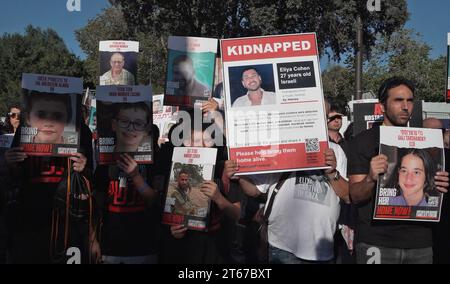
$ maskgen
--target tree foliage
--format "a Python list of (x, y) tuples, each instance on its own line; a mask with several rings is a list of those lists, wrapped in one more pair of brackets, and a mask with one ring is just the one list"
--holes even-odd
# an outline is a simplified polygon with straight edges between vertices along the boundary
[(42, 30), (29, 25), (23, 34), (5, 34), (0, 37), (0, 76), (0, 114), (6, 113), (8, 106), (14, 103), (19, 103), (21, 98), (21, 81), (22, 73), (33, 73), (57, 75), (82, 77), (84, 74), (82, 63), (77, 57), (68, 50), (64, 42), (53, 29)]
[[(387, 0), (382, 2), (382, 12), (368, 12), (366, 1), (354, 0), (263, 0), (139, 0), (134, 1), (120, 0), (110, 0), (111, 4), (119, 8), (123, 11), (126, 23), (137, 31), (162, 35), (199, 36), (221, 38), (307, 32), (317, 32), (319, 49), (322, 54), (327, 53), (336, 59), (340, 59), (341, 55), (354, 49), (356, 45), (356, 35), (355, 20), (357, 15), (361, 16), (364, 22), (364, 44), (368, 47), (373, 46), (378, 34), (389, 35), (404, 25), (408, 17), (406, 0), (395, 1)], [(370, 47), (365, 53), (370, 54)]]

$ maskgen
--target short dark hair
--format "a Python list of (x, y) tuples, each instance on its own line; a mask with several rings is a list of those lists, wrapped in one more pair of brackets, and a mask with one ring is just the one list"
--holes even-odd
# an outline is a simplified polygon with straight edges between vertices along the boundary
[(61, 94), (47, 93), (43, 93), (35, 91), (31, 91), (31, 92), (26, 93), (24, 97), (24, 110), (27, 115), (29, 115), (32, 109), (35, 102), (41, 100), (45, 100), (64, 103), (63, 104), (67, 107), (66, 108), (67, 117), (66, 124), (70, 122), (72, 119), (72, 108), (71, 95), (69, 94)]
[(178, 176), (179, 177), (183, 174), (185, 174), (189, 176), (189, 172), (187, 170), (183, 169), (181, 169), (178, 173), (177, 177)]
[(253, 66), (248, 66), (244, 68), (241, 73), (241, 80), (242, 80), (244, 73), (250, 70), (255, 70), (258, 75), (260, 74), (257, 68)]
[(390, 90), (399, 86), (404, 85), (410, 89), (414, 96), (415, 92), (415, 87), (413, 82), (405, 78), (401, 77), (391, 77), (383, 82), (378, 91), (378, 95), (379, 101), (380, 103), (385, 104), (386, 103), (388, 98), (388, 94)]

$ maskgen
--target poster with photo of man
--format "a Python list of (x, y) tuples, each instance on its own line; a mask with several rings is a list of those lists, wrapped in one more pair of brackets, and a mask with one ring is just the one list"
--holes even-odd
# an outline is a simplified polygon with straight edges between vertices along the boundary
[(193, 107), (197, 104), (201, 107), (201, 103), (207, 100), (211, 97), (214, 85), (214, 77), (215, 65), (218, 43), (218, 39), (170, 36), (168, 40), (168, 56), (165, 95), (165, 100), (164, 105), (176, 106)]
[(374, 220), (390, 220), (439, 222), (441, 213), (443, 194), (437, 190), (435, 179), (436, 173), (445, 171), (444, 147), (442, 133), (440, 129), (389, 127), (380, 126), (380, 153), (388, 157), (388, 169), (378, 180), (375, 203)]
[(99, 45), (100, 57), (100, 75), (99, 84), (102, 85), (137, 85), (137, 62), (139, 51), (139, 42), (131, 41), (124, 41), (119, 40), (115, 41), (100, 41)]
[(220, 40), (223, 70), (227, 141), (230, 159), (238, 162), (239, 168), (237, 175), (257, 174), (279, 172), (323, 169), (327, 168), (324, 157), (324, 152), (328, 147), (328, 137), (322, 85), (316, 38), (316, 34), (294, 34), (284, 35)]
[(29, 156), (70, 156), (78, 152), (80, 139), (79, 134), (79, 130), (81, 118), (81, 104), (83, 88), (83, 83), (81, 78), (24, 73), (22, 77), (23, 103), (22, 101), (23, 114), (21, 121), (21, 125), (18, 129), (20, 137), (20, 145)]
[(200, 189), (203, 182), (212, 180), (213, 176), (217, 153), (217, 149), (207, 148), (181, 147), (176, 147), (173, 154), (170, 178), (166, 195), (162, 223), (169, 225), (182, 225), (191, 230), (208, 231), (208, 225), (211, 201)]
[(152, 128), (152, 90), (150, 86), (97, 86), (96, 100), (97, 128), (99, 151), (99, 165), (111, 164), (115, 164), (122, 154), (127, 153), (139, 164), (148, 164), (153, 162), (153, 143), (151, 130)]

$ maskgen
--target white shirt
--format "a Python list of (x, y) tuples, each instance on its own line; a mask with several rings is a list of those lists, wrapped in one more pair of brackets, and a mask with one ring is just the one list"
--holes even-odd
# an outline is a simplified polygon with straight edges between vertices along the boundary
[[(261, 89), (263, 93), (261, 104), (262, 105), (270, 105), (275, 104), (277, 103), (276, 98), (276, 94), (272, 92), (267, 92), (262, 89)], [(248, 96), (248, 92), (247, 94), (236, 99), (232, 105), (232, 107), (247, 107), (252, 106), (252, 103)]]
[[(317, 261), (330, 261), (334, 256), (334, 235), (340, 211), (340, 199), (328, 183), (318, 181), (324, 176), (316, 176), (320, 171), (300, 172), (291, 174), (278, 193), (275, 199), (269, 221), (268, 235), (270, 244), (275, 247), (291, 253), (304, 260)], [(263, 193), (269, 192), (268, 201), (282, 174), (275, 174), (252, 176), (259, 191)], [(343, 178), (346, 178), (347, 158), (339, 145), (329, 142), (330, 147), (335, 153), (337, 161), (337, 169)]]

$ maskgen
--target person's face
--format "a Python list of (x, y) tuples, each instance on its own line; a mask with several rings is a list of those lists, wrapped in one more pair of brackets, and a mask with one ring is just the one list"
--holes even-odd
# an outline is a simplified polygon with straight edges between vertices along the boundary
[(406, 126), (408, 123), (412, 114), (414, 105), (414, 99), (412, 91), (405, 85), (401, 85), (397, 87), (390, 90), (389, 89), (388, 98), (385, 105), (381, 105), (384, 113), (384, 121), (385, 125), (390, 126)]
[(450, 130), (446, 130), (444, 136), (444, 147), (448, 149), (449, 147), (450, 149)]
[(120, 110), (116, 118), (112, 122), (112, 129), (116, 132), (117, 144), (118, 148), (122, 149), (128, 149), (125, 151), (136, 151), (138, 146), (139, 146), (146, 135), (146, 131), (148, 127), (147, 113), (141, 109), (130, 108)]
[(17, 129), (20, 123), (20, 117), (21, 113), (20, 109), (12, 107), (9, 111), (9, 116), (10, 122), (14, 129)]
[(193, 81), (195, 76), (195, 72), (191, 63), (187, 61), (183, 61), (173, 66), (173, 81), (179, 83), (179, 88), (182, 89), (186, 87), (187, 85)]
[(180, 189), (184, 190), (188, 189), (189, 185), (189, 178), (188, 174), (183, 174), (185, 173), (181, 174), (180, 174), (178, 178), (178, 185)]
[(426, 179), (424, 165), (422, 159), (413, 154), (409, 154), (404, 156), (402, 160), (401, 167), (399, 170), (399, 184), (402, 190), (405, 197), (411, 196), (415, 196), (419, 194), (423, 194), (424, 187)]
[[(339, 131), (342, 126), (342, 116), (339, 114), (335, 112), (330, 112), (328, 115), (328, 129), (334, 131)], [(329, 119), (331, 118), (332, 120)]]
[(259, 89), (260, 89), (262, 81), (260, 76), (256, 71), (256, 70), (251, 69), (246, 71), (245, 71), (242, 76), (242, 84), (244, 87), (245, 88), (250, 91), (256, 91)]
[(161, 102), (159, 101), (154, 101), (153, 104), (153, 113), (159, 113), (160, 111), (161, 106)]
[(120, 73), (122, 70), (124, 66), (124, 58), (122, 55), (118, 54), (114, 54), (111, 58), (110, 62), (111, 68), (114, 72)]
[(32, 108), (29, 114), (28, 124), (33, 128), (37, 128), (37, 133), (35, 137), (35, 142), (42, 143), (60, 143), (61, 141), (66, 123), (67, 120), (66, 105), (62, 102), (47, 100), (38, 100), (33, 103)]

